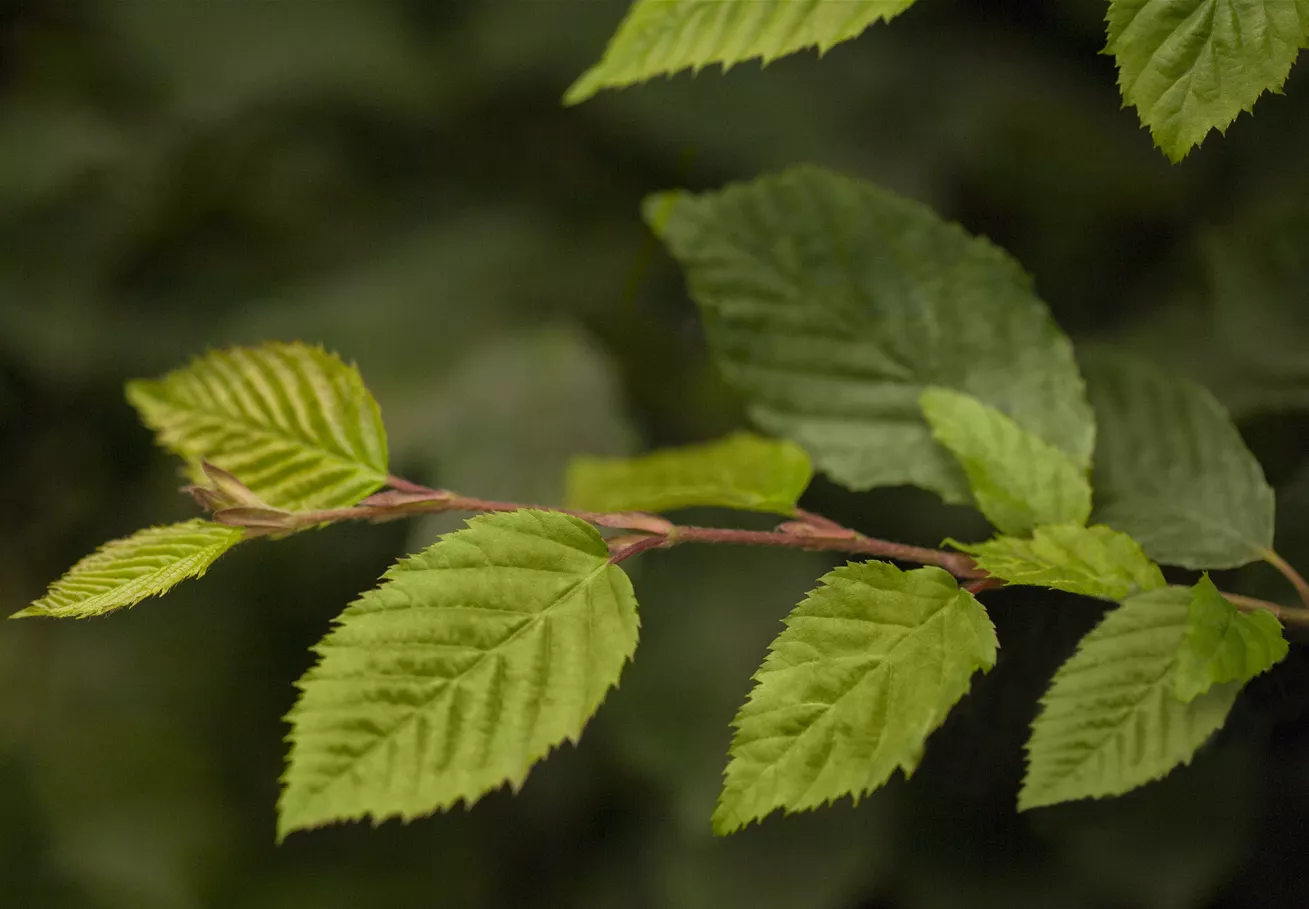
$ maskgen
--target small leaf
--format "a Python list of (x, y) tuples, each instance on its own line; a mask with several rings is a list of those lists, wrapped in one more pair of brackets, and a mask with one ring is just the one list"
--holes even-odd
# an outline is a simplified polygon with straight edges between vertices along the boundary
[(993, 667), (998, 645), (993, 627), (983, 607), (940, 568), (924, 568), (906, 572), (886, 563), (866, 562), (837, 567), (791, 614), (755, 678), (756, 685), (732, 724), (736, 727), (725, 783), (713, 821), (716, 833), (727, 834), (780, 808), (788, 812), (807, 810), (848, 794), (857, 799), (883, 785), (898, 767), (907, 775), (916, 767), (926, 740), (969, 688), (973, 673)]
[(386, 483), (387, 447), (379, 410), (356, 369), (319, 348), (297, 343), (271, 343), (255, 348), (234, 348), (209, 354), (160, 379), (130, 381), (126, 394), (145, 424), (156, 431), (160, 444), (187, 459), (196, 482), (207, 480), (199, 465), (206, 460), (238, 478), (252, 493), (272, 507), (293, 510), (351, 506)]
[(1174, 691), (1179, 700), (1189, 702), (1209, 691), (1214, 685), (1230, 682), (1246, 682), (1284, 659), (1289, 651), (1279, 620), (1268, 611), (1241, 612), (1221, 594), (1206, 574), (1192, 589), (1187, 635), (1179, 656)]
[(102, 615), (120, 608), (131, 606), (150, 596), (161, 595), (184, 579), (202, 576), (215, 560), (242, 539), (242, 530), (196, 519), (182, 523), (145, 529), (129, 537), (109, 542), (77, 563), (61, 578), (52, 584), (44, 597), (12, 616), (13, 618), (39, 616), (66, 618), (83, 618)]
[(1039, 524), (1085, 524), (1091, 514), (1091, 489), (1084, 472), (1063, 453), (1023, 428), (1004, 413), (967, 394), (941, 388), (927, 388), (919, 401), (934, 438), (953, 454), (965, 471), (978, 507), (998, 530), (1010, 534), (1026, 534)]
[(1161, 371), (1145, 360), (1100, 351), (1082, 361), (1099, 426), (1093, 483), (1097, 498), (1094, 519), (1133, 536), (1150, 556), (1161, 563), (1195, 569), (1236, 567), (1263, 557), (1273, 544), (1274, 496), (1260, 465), (1219, 403), (1203, 386)]
[(571, 508), (596, 511), (666, 511), (699, 506), (716, 506), (791, 515), (813, 474), (808, 456), (801, 447), (789, 441), (768, 439), (746, 433), (737, 433), (715, 442), (658, 451), (643, 457), (626, 459), (584, 457), (573, 459), (568, 472), (568, 500)]
[(245, 528), (249, 530), (270, 533), (293, 530), (297, 526), (292, 514), (282, 510), (249, 506), (236, 506), (225, 508), (221, 508), (214, 512), (213, 517), (216, 522), (228, 526)]
[(971, 502), (967, 478), (954, 460), (933, 439), (918, 405), (923, 389), (933, 385), (969, 393), (1067, 454), (1079, 468), (1089, 466), (1095, 428), (1071, 348), (1018, 265), (998, 248), (942, 220), (923, 205), (816, 167), (801, 167), (714, 193), (660, 195), (646, 200), (646, 218), (686, 271), (690, 292), (700, 308), (709, 344), (728, 382), (746, 398), (752, 420), (770, 434), (791, 438), (806, 448), (818, 468), (851, 489), (910, 484), (933, 490), (952, 502)]
[(200, 467), (207, 481), (211, 501), (221, 503), (221, 507), (243, 507), (268, 508), (268, 504), (257, 496), (237, 478), (232, 474), (207, 461), (201, 461)]
[(1186, 704), (1173, 695), (1179, 655), (1188, 631), (1191, 592), (1184, 588), (1168, 588), (1134, 596), (1112, 611), (1081, 642), (1076, 653), (1058, 671), (1042, 702), (1042, 711), (1033, 724), (1028, 750), (1028, 768), (1017, 806), (1021, 811), (1073, 800), (1117, 795), (1162, 777), (1178, 765), (1188, 763), (1197, 749), (1224, 723), (1241, 686), (1235, 682), (1218, 685)]
[(577, 104), (606, 88), (620, 88), (692, 67), (695, 71), (717, 62), (725, 68), (756, 57), (765, 64), (779, 57), (812, 47), (823, 53), (836, 44), (855, 37), (878, 20), (888, 21), (913, 4), (913, 0), (811, 0), (801, 3), (794, 0), (635, 0), (608, 46), (601, 61), (584, 74), (566, 93), (565, 104)]
[(584, 521), (557, 512), (522, 511), (474, 517), (463, 530), (447, 535), (426, 550), (390, 568), (381, 586), (368, 592), (344, 611), (335, 627), (315, 649), (322, 659), (300, 680), (301, 697), (289, 715), (291, 747), (280, 804), (279, 835), (336, 821), (420, 817), (464, 801), (467, 805), (506, 783), (517, 790), (534, 763), (563, 741), (575, 741), (635, 650), (638, 628), (636, 603), (628, 577), (611, 562), (604, 539)]
[(1108, 16), (1108, 51), (1116, 57), (1124, 100), (1137, 108), (1143, 124), (1149, 128), (1157, 145), (1175, 162), (1180, 160), (1214, 128), (1222, 132), (1265, 91), (1279, 92), (1300, 50), (1309, 38), (1309, 5), (1295, 0), (1110, 0)]
[(1151, 561), (1132, 538), (1104, 526), (1049, 525), (1036, 528), (1032, 539), (1001, 536), (980, 544), (962, 544), (951, 541), (951, 545), (971, 555), (981, 569), (1014, 585), (1039, 586), (1117, 602), (1135, 594), (1165, 587), (1166, 582), (1158, 566)]

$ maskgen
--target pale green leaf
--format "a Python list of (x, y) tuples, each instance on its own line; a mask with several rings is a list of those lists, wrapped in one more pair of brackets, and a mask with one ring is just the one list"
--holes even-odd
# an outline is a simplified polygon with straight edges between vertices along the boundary
[(556, 512), (524, 510), (472, 518), (466, 529), (446, 536), (423, 552), (390, 568), (383, 584), (354, 602), (316, 649), (321, 659), (300, 681), (301, 697), (289, 715), (291, 747), (280, 805), (279, 833), (365, 817), (410, 819), (475, 800), (506, 783), (517, 790), (534, 763), (563, 741), (575, 741), (635, 650), (638, 628), (635, 597), (625, 572), (609, 562), (605, 541), (584, 521)]
[(1046, 587), (1114, 601), (1167, 586), (1162, 573), (1132, 538), (1102, 525), (1087, 526), (1067, 524), (1037, 527), (1030, 539), (1002, 535), (981, 544), (951, 544), (971, 555), (983, 570), (1011, 584)]
[(998, 645), (993, 627), (983, 607), (946, 572), (930, 567), (906, 572), (886, 563), (864, 562), (835, 569), (785, 620), (786, 628), (772, 644), (748, 700), (733, 722), (736, 729), (724, 786), (713, 820), (716, 833), (727, 834), (780, 808), (787, 812), (804, 811), (849, 794), (857, 799), (883, 785), (898, 767), (908, 775), (916, 766), (926, 740), (969, 688), (973, 673), (993, 667)]
[(257, 347), (214, 351), (159, 379), (130, 381), (126, 394), (146, 425), (155, 430), (160, 444), (187, 459), (198, 482), (205, 480), (198, 464), (204, 459), (230, 472), (268, 505), (289, 510), (341, 507), (353, 504), (385, 485), (387, 473), (387, 444), (378, 406), (355, 368), (321, 349), (299, 343), (270, 343)]
[(721, 64), (724, 69), (754, 58), (766, 63), (783, 56), (813, 47), (821, 54), (842, 41), (854, 38), (877, 21), (888, 21), (913, 4), (914, 0), (635, 0), (610, 42), (600, 62), (585, 73), (565, 94), (565, 104), (579, 104), (605, 88), (619, 88), (690, 68), (697, 71), (708, 65)]
[(1309, 4), (1293, 0), (1111, 0), (1108, 15), (1108, 51), (1116, 57), (1120, 71), (1119, 83), (1125, 100), (1135, 106), (1158, 146), (1174, 161), (1180, 160), (1214, 128), (1222, 132), (1265, 91), (1279, 92), (1300, 50), (1309, 38)]
[(51, 586), (44, 597), (15, 614), (13, 618), (39, 616), (77, 618), (99, 616), (120, 608), (131, 606), (150, 596), (161, 595), (184, 579), (202, 576), (216, 559), (242, 539), (243, 532), (239, 529), (197, 519), (177, 524), (144, 529), (129, 537), (111, 541), (78, 562)]
[(926, 207), (859, 181), (813, 167), (802, 167), (702, 196), (680, 193), (647, 199), (646, 217), (686, 271), (691, 294), (700, 306), (709, 342), (728, 381), (747, 399), (751, 416), (768, 433), (794, 439), (808, 450), (818, 468), (852, 489), (911, 484), (934, 490), (953, 503), (970, 501), (968, 482), (958, 464), (932, 438), (917, 401), (925, 387), (938, 386), (970, 393), (1069, 455), (1078, 467), (1088, 466), (1094, 439), (1093, 419), (1069, 344), (1015, 262), (991, 244), (941, 220)]
[(1093, 482), (1096, 495), (1095, 519), (1135, 537), (1150, 556), (1160, 562), (1194, 569), (1235, 567), (1261, 558), (1273, 543), (1274, 495), (1259, 465), (1221, 405), (1206, 389), (1190, 381), (1161, 371), (1147, 361), (1102, 351), (1082, 359), (1099, 428)]
[(1029, 764), (1017, 806), (1022, 810), (1081, 799), (1117, 795), (1162, 777), (1178, 765), (1188, 763), (1197, 749), (1224, 723), (1241, 686), (1235, 682), (1218, 685), (1186, 704), (1173, 695), (1179, 655), (1188, 631), (1191, 592), (1184, 588), (1167, 588), (1135, 596), (1113, 610), (1081, 642), (1076, 653), (1059, 670), (1044, 697), (1027, 746)]
[(1002, 412), (967, 394), (940, 388), (928, 388), (920, 397), (921, 408), (935, 438), (955, 456), (967, 475), (977, 506), (1000, 532), (1024, 535), (1040, 524), (1085, 524), (1091, 514), (1091, 489), (1084, 469), (1078, 467), (1067, 455), (1026, 430)]
[(1179, 699), (1189, 702), (1208, 691), (1216, 684), (1248, 681), (1284, 659), (1289, 651), (1280, 622), (1270, 611), (1241, 612), (1221, 594), (1206, 574), (1192, 589), (1187, 634), (1179, 656), (1174, 691)]
[(575, 458), (568, 470), (568, 499), (570, 507), (589, 511), (665, 511), (698, 506), (716, 506), (791, 515), (811, 478), (812, 468), (805, 450), (791, 441), (764, 438), (747, 433), (736, 433), (715, 442), (658, 451), (642, 457), (628, 459), (583, 457)]

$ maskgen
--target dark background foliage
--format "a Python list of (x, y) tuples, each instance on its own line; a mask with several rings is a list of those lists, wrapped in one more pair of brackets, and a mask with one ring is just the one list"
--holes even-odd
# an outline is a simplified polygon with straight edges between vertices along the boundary
[[(320, 341), (359, 362), (387, 417), (398, 472), (472, 493), (557, 501), (567, 456), (707, 439), (742, 424), (741, 407), (716, 377), (678, 273), (647, 236), (636, 213), (643, 194), (672, 186), (711, 187), (805, 160), (830, 165), (917, 198), (1013, 251), (1077, 342), (1130, 344), (1207, 382), (1231, 406), (1279, 492), (1279, 547), (1309, 568), (1307, 227), (1309, 84), (1303, 73), (1177, 167), (1168, 164), (1120, 101), (1103, 43), (1103, 0), (988, 3), (924, 0), (899, 19), (831, 52), (653, 83), (564, 110), (560, 94), (598, 54), (626, 4), (596, 0), (8, 0), (0, 8), (0, 568), (5, 613), (19, 609), (99, 541), (190, 513), (172, 462), (155, 449), (121, 397), (124, 380), (161, 372), (212, 346), (276, 338)], [(433, 520), (414, 526), (342, 527), (231, 553), (201, 581), (108, 620), (0, 626), (0, 903), (9, 908), (474, 907), (1152, 907), (1291, 906), (1309, 903), (1309, 660), (1303, 648), (1245, 692), (1228, 727), (1186, 770), (1123, 799), (1014, 814), (1023, 735), (1041, 688), (1100, 610), (1071, 596), (988, 593), (1004, 646), (999, 664), (932, 740), (921, 772), (861, 803), (768, 822), (724, 841), (708, 834), (732, 716), (779, 621), (830, 561), (822, 557), (722, 550), (654, 553), (633, 566), (645, 624), (638, 657), (577, 748), (565, 747), (534, 772), (522, 793), (412, 824), (332, 828), (273, 845), (274, 807), (292, 686), (333, 616), (395, 558), (452, 525)], [(819, 483), (811, 505), (875, 534), (928, 543), (983, 531), (978, 518), (909, 489), (852, 495)], [(1284, 595), (1271, 571), (1253, 567), (1221, 579), (1252, 594)]]

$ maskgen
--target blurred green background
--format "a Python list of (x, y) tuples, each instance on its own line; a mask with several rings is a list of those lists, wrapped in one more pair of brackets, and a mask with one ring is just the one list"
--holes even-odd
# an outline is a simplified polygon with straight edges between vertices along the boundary
[[(1303, 72), (1179, 166), (1170, 166), (1120, 100), (1103, 43), (1104, 0), (924, 0), (899, 19), (829, 53), (657, 82), (565, 110), (557, 99), (599, 52), (626, 7), (618, 0), (9, 0), (0, 4), (0, 480), (2, 611), (21, 609), (74, 560), (104, 540), (189, 514), (174, 463), (156, 449), (121, 397), (124, 380), (166, 371), (209, 347), (274, 338), (320, 341), (358, 362), (387, 416), (397, 473), (471, 493), (557, 503), (567, 457), (707, 439), (743, 424), (740, 406), (715, 375), (679, 274), (647, 236), (636, 212), (643, 194), (677, 185), (704, 189), (806, 160), (833, 166), (925, 201), (1017, 254), (1062, 323), (1079, 342), (1132, 345), (1206, 382), (1231, 406), (1279, 492), (1279, 549), (1309, 569), (1309, 169), (1309, 78)], [(1120, 800), (1014, 814), (1024, 735), (1042, 686), (1100, 612), (1095, 604), (1060, 595), (988, 593), (1004, 647), (999, 664), (932, 739), (920, 773), (860, 803), (768, 822), (723, 841), (708, 833), (732, 718), (779, 620), (831, 562), (818, 555), (692, 550), (650, 554), (632, 565), (645, 625), (638, 657), (577, 748), (565, 747), (533, 772), (524, 792), (409, 825), (335, 827), (273, 846), (275, 801), (292, 686), (333, 616), (398, 556), (453, 526), (439, 519), (406, 525), (342, 527), (233, 552), (201, 581), (104, 621), (12, 623), (0, 626), (0, 906), (18, 909), (581, 907), (808, 909), (1306, 906), (1309, 902), (1309, 659), (1304, 648), (1246, 690), (1226, 730), (1185, 770)], [(978, 517), (907, 489), (852, 495), (820, 482), (809, 503), (868, 532), (926, 544), (983, 531)], [(1279, 578), (1258, 566), (1220, 578), (1237, 590), (1284, 599)]]

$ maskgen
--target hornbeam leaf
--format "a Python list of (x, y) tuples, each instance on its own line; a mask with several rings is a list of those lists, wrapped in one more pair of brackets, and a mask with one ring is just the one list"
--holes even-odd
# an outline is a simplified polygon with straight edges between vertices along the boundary
[(934, 490), (952, 502), (971, 502), (967, 480), (959, 466), (933, 439), (919, 408), (919, 395), (930, 385), (969, 393), (1068, 455), (1079, 468), (1089, 465), (1095, 428), (1071, 348), (1015, 262), (995, 246), (941, 220), (926, 207), (862, 182), (809, 166), (700, 196), (678, 193), (647, 199), (646, 217), (686, 271), (691, 294), (700, 306), (708, 341), (728, 381), (746, 398), (752, 419), (767, 432), (796, 440), (808, 450), (817, 467), (851, 489), (910, 484)]
[(523, 511), (481, 516), (385, 573), (385, 582), (350, 605), (316, 649), (321, 659), (300, 681), (301, 696), (289, 715), (291, 746), (279, 808), (279, 835), (336, 821), (420, 817), (464, 801), (469, 804), (504, 784), (519, 789), (533, 764), (565, 740), (575, 742), (635, 649), (639, 624), (631, 584), (622, 569), (610, 563), (605, 540), (584, 521), (557, 512)]
[(1163, 588), (1166, 582), (1158, 566), (1151, 561), (1133, 539), (1105, 526), (1049, 525), (1036, 528), (1030, 540), (1002, 535), (980, 544), (962, 544), (951, 541), (951, 545), (972, 555), (979, 567), (1010, 584), (1045, 587), (1107, 600), (1118, 601), (1135, 594)]
[(812, 468), (805, 450), (791, 441), (767, 439), (747, 433), (736, 433), (716, 442), (662, 450), (635, 459), (582, 457), (574, 459), (568, 470), (568, 501), (572, 508), (595, 511), (665, 511), (698, 506), (716, 506), (791, 515), (811, 478)]
[(51, 586), (44, 597), (11, 617), (15, 618), (39, 616), (66, 618), (83, 618), (103, 615), (116, 609), (131, 606), (150, 596), (161, 595), (184, 579), (202, 576), (215, 560), (242, 539), (242, 530), (197, 519), (177, 524), (144, 529), (129, 537), (112, 541), (78, 562)]
[(1173, 694), (1180, 653), (1189, 630), (1190, 589), (1168, 588), (1135, 596), (1113, 610), (1081, 642), (1076, 653), (1059, 670), (1044, 697), (1027, 746), (1029, 764), (1017, 806), (1023, 810), (1079, 799), (1117, 795), (1167, 775), (1177, 765), (1187, 763), (1199, 747), (1224, 723), (1242, 684), (1236, 681), (1218, 685), (1187, 703)]
[(1275, 501), (1261, 467), (1218, 401), (1204, 388), (1184, 378), (1161, 371), (1147, 361), (1104, 351), (1082, 358), (1099, 427), (1093, 481), (1096, 497), (1095, 519), (1138, 539), (1147, 554), (1161, 563), (1196, 569), (1236, 567), (1263, 557), (1273, 544)]
[(748, 700), (732, 723), (736, 729), (724, 786), (713, 820), (715, 832), (726, 835), (780, 808), (789, 813), (809, 809), (848, 794), (858, 798), (882, 786), (897, 768), (911, 774), (928, 738), (968, 689), (974, 672), (994, 666), (998, 644), (993, 627), (983, 607), (948, 574), (934, 566), (906, 572), (886, 563), (864, 562), (837, 568), (785, 619), (786, 629), (772, 644)]
[(1108, 15), (1108, 51), (1116, 57), (1120, 72), (1119, 82), (1125, 101), (1135, 106), (1158, 146), (1174, 161), (1180, 160), (1213, 129), (1222, 132), (1265, 91), (1279, 92), (1298, 54), (1309, 38), (1309, 4), (1295, 0), (1110, 0)]
[(1187, 635), (1179, 657), (1174, 690), (1179, 699), (1189, 702), (1208, 691), (1215, 685), (1233, 681), (1243, 683), (1272, 667), (1286, 657), (1290, 649), (1283, 635), (1281, 623), (1268, 611), (1241, 612), (1221, 594), (1206, 574), (1192, 589)]
[(888, 21), (913, 4), (914, 0), (635, 0), (600, 60), (567, 91), (565, 104), (575, 104), (584, 101), (603, 89), (623, 87), (690, 68), (696, 71), (715, 62), (726, 68), (757, 57), (765, 64), (776, 58), (815, 46), (821, 54), (836, 44), (855, 37), (878, 20)]
[(1010, 534), (1026, 534), (1039, 524), (1085, 524), (1091, 514), (1091, 489), (1085, 473), (1062, 452), (1027, 431), (1003, 413), (966, 394), (939, 388), (928, 388), (920, 397), (921, 408), (935, 438), (955, 456), (967, 475), (977, 506), (998, 530)]
[(297, 343), (271, 343), (253, 348), (236, 348), (212, 352), (157, 380), (130, 381), (126, 394), (146, 425), (155, 430), (160, 444), (187, 459), (196, 483), (207, 479), (200, 466), (205, 460), (229, 472), (269, 506), (290, 510), (342, 507), (356, 503), (386, 483), (388, 446), (378, 407), (355, 368), (319, 348)]

